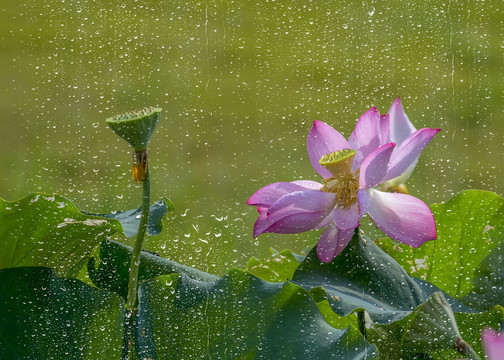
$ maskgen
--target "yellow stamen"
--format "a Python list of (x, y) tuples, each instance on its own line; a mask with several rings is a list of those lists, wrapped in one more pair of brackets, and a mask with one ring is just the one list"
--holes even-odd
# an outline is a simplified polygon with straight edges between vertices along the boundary
[(386, 182), (387, 183), (382, 184), (379, 189), (380, 191), (396, 193), (408, 194), (407, 186), (403, 183), (398, 183), (400, 184), (394, 183), (390, 184)]
[(337, 205), (344, 208), (348, 208), (352, 205), (357, 201), (357, 195), (359, 188), (359, 183), (358, 176), (359, 172), (358, 172), (343, 175), (338, 178), (333, 177), (327, 179), (323, 179), (324, 184), (321, 189), (321, 191), (332, 193), (336, 194), (336, 199)]
[(408, 192), (407, 188), (405, 184), (400, 184), (396, 186), (392, 189), (392, 192), (406, 194), (408, 194)]

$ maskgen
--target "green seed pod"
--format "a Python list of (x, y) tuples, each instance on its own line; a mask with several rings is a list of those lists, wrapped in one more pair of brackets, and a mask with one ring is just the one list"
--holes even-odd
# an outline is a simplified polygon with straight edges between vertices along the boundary
[(344, 149), (325, 155), (319, 160), (319, 164), (323, 166), (328, 170), (336, 177), (338, 177), (343, 174), (349, 175), (351, 172), (352, 164), (357, 150)]
[(148, 144), (152, 135), (156, 128), (160, 119), (161, 108), (147, 107), (142, 109), (126, 112), (106, 119), (107, 124), (120, 136), (124, 139), (137, 151), (143, 150), (147, 149)]

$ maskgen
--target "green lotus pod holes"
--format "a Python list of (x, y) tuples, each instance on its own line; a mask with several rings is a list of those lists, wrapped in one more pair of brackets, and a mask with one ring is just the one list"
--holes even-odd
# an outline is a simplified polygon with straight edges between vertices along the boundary
[(142, 109), (125, 112), (106, 119), (107, 124), (120, 136), (126, 140), (136, 151), (146, 150), (151, 137), (159, 122), (162, 109), (153, 107), (146, 107)]
[(319, 161), (320, 165), (324, 166), (328, 170), (335, 176), (337, 177), (342, 174), (350, 174), (354, 157), (356, 153), (356, 150), (349, 149), (345, 149), (337, 151), (324, 155)]
[(132, 177), (137, 183), (145, 181), (147, 172), (148, 162), (148, 156), (147, 147), (151, 137), (155, 130), (159, 122), (162, 108), (146, 107), (142, 109), (125, 112), (106, 119), (107, 124), (120, 136), (128, 142), (135, 150), (133, 156), (132, 173)]

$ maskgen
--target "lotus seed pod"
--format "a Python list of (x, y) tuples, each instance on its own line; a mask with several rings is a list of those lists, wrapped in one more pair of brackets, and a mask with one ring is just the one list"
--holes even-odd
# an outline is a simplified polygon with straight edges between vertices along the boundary
[(151, 137), (157, 126), (160, 119), (161, 108), (145, 107), (145, 108), (137, 110), (126, 112), (106, 119), (107, 124), (120, 136), (126, 140), (136, 151), (146, 150)]
[(336, 177), (338, 177), (343, 174), (347, 174), (351, 173), (352, 164), (357, 150), (344, 149), (325, 155), (319, 160), (319, 164), (323, 166), (328, 170)]

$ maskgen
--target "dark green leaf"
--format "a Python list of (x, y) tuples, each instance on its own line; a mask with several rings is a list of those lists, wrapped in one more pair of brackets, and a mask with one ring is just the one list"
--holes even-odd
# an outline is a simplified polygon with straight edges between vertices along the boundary
[(95, 246), (116, 232), (122, 232), (121, 225), (115, 220), (100, 218), (83, 214), (67, 199), (58, 195), (33, 194), (21, 200), (10, 202), (0, 199), (0, 263), (0, 269), (27, 266), (45, 266), (53, 268), (58, 274), (63, 275), (77, 271), (76, 266), (86, 258)]
[(441, 288), (452, 297), (460, 298), (468, 293), (473, 287), (472, 280), (476, 268), (492, 249), (504, 241), (504, 199), (492, 192), (476, 190), (468, 190), (460, 193), (444, 204), (436, 204), (431, 207), (436, 219), (438, 240), (427, 242), (417, 249), (403, 244), (394, 244), (384, 239), (380, 246), (399, 262), (412, 275), (428, 281)]
[(124, 311), (124, 301), (115, 294), (100, 291), (74, 279), (59, 278), (50, 268), (28, 267), (0, 270), (0, 352), (0, 359), (119, 359), (121, 354)]
[[(439, 290), (436, 286), (410, 276), (406, 272), (396, 261), (367, 238), (362, 238), (360, 234), (356, 233), (345, 250), (330, 263), (324, 263), (319, 260), (314, 248), (297, 269), (294, 275), (293, 282), (299, 284), (309, 291), (317, 290), (320, 286), (326, 291), (329, 302), (334, 311), (341, 316), (345, 316), (357, 309), (365, 309), (374, 321), (382, 324), (402, 319), (410, 313), (433, 293)], [(470, 308), (447, 296), (447, 300), (455, 311), (466, 312), (474, 312)]]
[[(283, 282), (292, 278), (296, 269), (306, 256), (293, 253), (289, 250), (284, 250), (280, 252), (270, 249), (271, 255), (269, 258), (261, 259), (251, 258), (247, 266), (247, 271), (256, 276), (264, 280), (271, 282)], [(356, 329), (358, 329), (356, 316), (352, 314), (344, 317), (337, 314), (333, 311), (327, 299), (327, 294), (323, 288), (310, 289), (310, 294), (315, 302), (316, 302), (320, 312), (326, 321), (335, 328), (342, 329), (352, 326)]]
[(441, 292), (435, 292), (422, 304), (417, 307), (414, 312), (402, 321), (405, 325), (403, 334), (400, 345), (403, 351), (417, 353), (428, 353), (437, 350), (448, 349), (452, 349), (458, 338), (461, 336), (452, 309)]
[[(95, 285), (102, 289), (112, 291), (120, 295), (126, 300), (127, 295), (129, 276), (129, 270), (132, 248), (114, 241), (109, 240), (104, 242), (100, 245), (99, 259), (91, 258), (88, 267), (89, 276)], [(218, 277), (178, 263), (160, 257), (142, 250), (141, 255), (139, 273), (139, 283), (157, 276), (175, 273), (184, 273), (198, 280), (207, 281), (215, 281)]]
[(206, 357), (224, 359), (378, 359), (375, 348), (367, 343), (352, 326), (345, 330), (335, 329), (324, 320), (311, 298), (302, 288), (291, 283), (269, 283), (241, 270), (233, 270), (225, 276), (214, 282), (202, 282), (183, 275), (172, 275), (162, 276), (146, 282), (140, 288), (140, 303), (136, 322), (144, 324), (137, 330), (137, 339), (153, 332), (154, 344), (143, 343), (142, 353), (146, 356), (156, 355), (158, 359), (193, 359)]
[[(108, 214), (94, 214), (83, 212), (84, 214), (89, 215), (103, 217), (113, 219), (117, 219), (122, 225), (125, 234), (129, 239), (137, 234), (140, 222), (141, 211), (141, 207), (136, 209), (125, 211), (119, 211)], [(166, 197), (154, 203), (150, 208), (149, 219), (147, 230), (147, 234), (151, 236), (159, 235), (163, 228), (163, 221), (166, 217), (167, 212), (175, 209), (174, 205)]]
[[(302, 288), (291, 283), (269, 283), (243, 271), (234, 270), (224, 277), (211, 281), (196, 280), (185, 274), (164, 275), (143, 283), (139, 290), (139, 306), (132, 326), (133, 342), (136, 346), (138, 358), (166, 359), (191, 358), (207, 355), (217, 358), (244, 358), (267, 359), (281, 358), (296, 359), (378, 359), (376, 349), (364, 340), (358, 331), (351, 326), (344, 330), (334, 328), (325, 321), (309, 294)], [(57, 277), (51, 269), (32, 267), (0, 270), (0, 305), (3, 309), (0, 321), (0, 358), (71, 359), (119, 359), (122, 350), (123, 326), (125, 315), (124, 303), (118, 296), (90, 287), (77, 280)], [(150, 261), (159, 265), (159, 261), (145, 257), (147, 265)]]
[(440, 360), (462, 358), (467, 358), (454, 350), (454, 345), (459, 336), (466, 342), (483, 358), (483, 352), (480, 340), (480, 334), (482, 329), (487, 326), (497, 328), (504, 319), (504, 309), (498, 305), (488, 312), (480, 313), (453, 313), (450, 307), (442, 295), (438, 292), (433, 294), (430, 298), (407, 317), (399, 321), (386, 325), (375, 325), (372, 330), (368, 332), (370, 340), (378, 346), (383, 359), (403, 359), (414, 358), (414, 354), (424, 354)]

